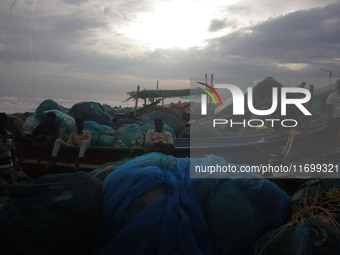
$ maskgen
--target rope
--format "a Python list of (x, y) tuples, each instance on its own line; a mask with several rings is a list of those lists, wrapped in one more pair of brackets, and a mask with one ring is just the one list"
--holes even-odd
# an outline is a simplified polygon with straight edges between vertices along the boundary
[[(340, 234), (340, 225), (336, 218), (340, 211), (340, 189), (335, 188), (325, 192), (318, 193), (311, 199), (306, 199), (301, 203), (293, 207), (292, 212), (291, 220), (286, 224), (282, 228), (279, 232), (264, 245), (259, 253), (259, 255), (261, 254), (268, 244), (274, 240), (288, 228), (297, 225), (302, 224), (306, 221), (312, 218), (320, 221), (324, 223), (333, 225), (336, 231)], [(322, 238), (314, 243), (317, 247), (321, 245), (327, 240), (327, 232), (319, 226), (317, 227), (322, 234)], [(314, 230), (317, 236), (318, 236), (318, 232)]]
[(281, 163), (285, 162), (287, 158), (291, 151), (293, 143), (294, 143), (295, 137), (299, 135), (300, 133), (300, 132), (293, 129), (288, 132), (289, 136), (287, 141), (281, 153), (275, 154), (275, 162), (281, 162)]
[(289, 133), (290, 135), (284, 148), (282, 152), (282, 154), (284, 157), (284, 161), (285, 161), (289, 154), (291, 150), (295, 137), (299, 134), (301, 133), (293, 129)]
[(304, 223), (305, 220), (311, 218), (317, 219), (323, 222), (328, 224), (332, 224), (338, 233), (340, 234), (340, 225), (335, 218), (336, 218), (338, 213), (340, 213), (340, 189), (332, 189), (326, 192), (317, 193), (315, 197), (311, 199), (305, 200), (300, 204), (296, 206), (292, 209), (292, 218), (290, 222), (285, 225), (289, 226)]
[(136, 148), (138, 148), (138, 146), (133, 146), (129, 152), (126, 157), (127, 157), (131, 156)]

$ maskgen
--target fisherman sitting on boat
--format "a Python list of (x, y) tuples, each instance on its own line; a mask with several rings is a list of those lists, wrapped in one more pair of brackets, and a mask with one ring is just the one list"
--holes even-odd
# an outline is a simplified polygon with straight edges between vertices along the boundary
[(155, 130), (148, 130), (146, 134), (144, 146), (144, 151), (147, 152), (161, 152), (167, 154), (171, 154), (175, 147), (171, 133), (163, 130), (164, 123), (162, 118), (156, 118), (154, 121)]
[(24, 149), (25, 148), (27, 143), (35, 142), (38, 143), (43, 143), (43, 146), (41, 152), (37, 161), (38, 166), (39, 165), (42, 158), (43, 157), (48, 146), (53, 143), (56, 139), (58, 135), (58, 129), (55, 124), (54, 122), (56, 118), (56, 113), (51, 111), (46, 114), (46, 116), (45, 121), (36, 127), (31, 135), (26, 135), (22, 137), (20, 155), (19, 161), (20, 163), (23, 159)]
[(92, 136), (90, 132), (84, 129), (84, 120), (81, 118), (77, 118), (76, 121), (77, 131), (72, 132), (68, 139), (67, 143), (65, 143), (62, 139), (58, 139), (55, 141), (52, 153), (52, 159), (48, 167), (53, 167), (56, 165), (58, 153), (62, 145), (65, 146), (78, 146), (79, 148), (79, 155), (74, 167), (74, 170), (79, 170), (79, 165), (81, 161), (84, 157), (84, 155), (87, 149), (91, 142)]
[(336, 138), (340, 128), (340, 79), (336, 81), (336, 90), (338, 90), (334, 92), (329, 95), (326, 101), (327, 106), (328, 124), (328, 131), (330, 147), (330, 152), (334, 152), (335, 146)]

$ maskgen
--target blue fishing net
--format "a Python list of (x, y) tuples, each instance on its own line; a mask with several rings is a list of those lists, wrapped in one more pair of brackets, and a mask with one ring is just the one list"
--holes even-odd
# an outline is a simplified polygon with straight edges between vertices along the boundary
[[(190, 158), (177, 158), (159, 153), (150, 153), (134, 159), (119, 167), (107, 176), (103, 185), (104, 200), (102, 222), (95, 243), (93, 254), (235, 254), (243, 254), (248, 251), (257, 238), (266, 231), (278, 226), (284, 222), (288, 213), (288, 204), (289, 198), (286, 193), (277, 186), (267, 180), (245, 179), (190, 179)], [(214, 156), (207, 156), (206, 160)]]
[(98, 236), (93, 254), (211, 254), (215, 253), (204, 217), (198, 201), (190, 183), (189, 172), (177, 167), (179, 161), (188, 159), (177, 159), (171, 156), (166, 156), (160, 153), (151, 153), (130, 161), (119, 167), (105, 179), (103, 188), (104, 200), (102, 224)]

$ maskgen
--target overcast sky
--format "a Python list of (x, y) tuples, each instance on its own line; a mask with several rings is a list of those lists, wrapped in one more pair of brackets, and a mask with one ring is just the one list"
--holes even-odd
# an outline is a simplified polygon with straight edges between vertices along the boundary
[(133, 0), (50, 0), (46, 1), (30, 0), (1, 0), (0, 5), (0, 83), (2, 95), (24, 95), (47, 98), (76, 98), (80, 100), (123, 100), (127, 98), (126, 92), (134, 90), (138, 84), (143, 89), (155, 89), (157, 80), (161, 89), (184, 88), (189, 87), (191, 78), (204, 78), (205, 73), (214, 75), (216, 79), (242, 86), (264, 77), (271, 76), (285, 85), (294, 86), (304, 81), (308, 84), (314, 84), (318, 87), (329, 85), (329, 73), (319, 69), (332, 70), (332, 82), (340, 78), (340, 1), (330, 0), (303, 0), (289, 1), (267, 0), (234, 0), (226, 1), (196, 0), (153, 1)]

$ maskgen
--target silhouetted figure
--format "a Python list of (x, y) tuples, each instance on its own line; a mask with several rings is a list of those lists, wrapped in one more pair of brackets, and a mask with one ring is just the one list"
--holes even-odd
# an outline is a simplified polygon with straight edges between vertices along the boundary
[(36, 127), (31, 135), (26, 135), (22, 137), (21, 150), (19, 161), (22, 161), (23, 159), (24, 150), (28, 142), (29, 143), (39, 143), (43, 144), (41, 152), (37, 161), (38, 166), (48, 147), (49, 146), (54, 143), (58, 135), (58, 129), (55, 124), (54, 122), (56, 118), (56, 114), (55, 113), (51, 111), (46, 114), (45, 121)]
[(302, 88), (305, 88), (306, 84), (307, 83), (303, 82), (301, 84), (296, 87)]
[(8, 120), (6, 113), (0, 113), (0, 197), (4, 194), (5, 188), (10, 184), (16, 183), (23, 180), (30, 181), (30, 179), (21, 169), (16, 163), (16, 156), (15, 145), (12, 133), (6, 130), (5, 126)]
[(337, 135), (340, 128), (340, 79), (336, 81), (336, 90), (338, 90), (334, 92), (329, 95), (326, 101), (328, 120), (328, 134), (330, 147), (330, 151), (333, 152), (335, 148), (335, 144)]

